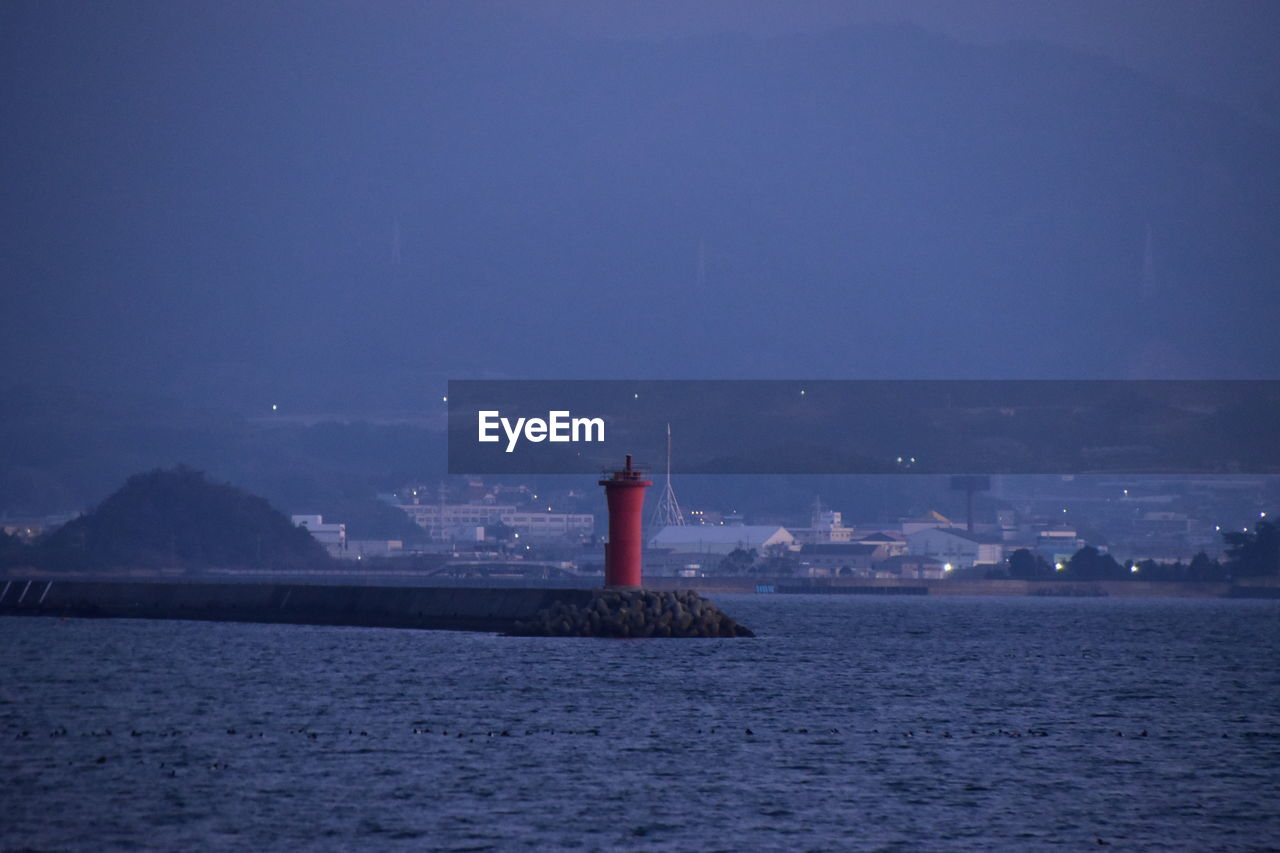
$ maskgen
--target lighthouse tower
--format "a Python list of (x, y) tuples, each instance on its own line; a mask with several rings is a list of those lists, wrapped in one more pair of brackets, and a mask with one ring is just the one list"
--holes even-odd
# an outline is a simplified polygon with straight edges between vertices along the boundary
[(641, 586), (642, 560), (642, 512), (645, 489), (654, 483), (643, 478), (643, 473), (632, 468), (632, 456), (627, 454), (624, 470), (614, 471), (609, 479), (598, 481), (605, 488), (609, 515), (609, 540), (605, 548), (605, 587), (610, 588), (635, 588)]

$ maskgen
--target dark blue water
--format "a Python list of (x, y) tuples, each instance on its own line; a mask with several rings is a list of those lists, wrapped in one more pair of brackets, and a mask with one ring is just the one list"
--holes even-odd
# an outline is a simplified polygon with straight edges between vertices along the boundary
[(1280, 602), (1211, 600), (889, 599), (725, 596), (716, 601), (761, 635), (755, 640), (605, 640), (514, 638), (462, 633), (205, 623), (0, 618), (0, 847), (7, 849), (662, 849), (667, 850), (992, 849), (1114, 849), (1247, 850), (1280, 845)]

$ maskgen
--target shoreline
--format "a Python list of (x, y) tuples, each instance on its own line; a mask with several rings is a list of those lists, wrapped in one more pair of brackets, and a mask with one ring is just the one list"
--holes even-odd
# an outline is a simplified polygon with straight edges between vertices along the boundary
[[(691, 590), (701, 594), (759, 594), (1001, 596), (1236, 598), (1280, 598), (1280, 577), (1251, 578), (1238, 581), (1150, 581), (1132, 580), (1080, 581), (1060, 580), (847, 578), (760, 577), (646, 578), (642, 588), (657, 591)], [(283, 585), (303, 587), (344, 587), (354, 590), (383, 588), (416, 589), (584, 591), (604, 588), (601, 576), (585, 576), (554, 579), (506, 578), (460, 578), (409, 572), (349, 573), (325, 571), (264, 572), (245, 570), (217, 570), (195, 573), (175, 571), (112, 573), (27, 570), (0, 574), (0, 590), (7, 584), (60, 582), (76, 584), (261, 585)]]

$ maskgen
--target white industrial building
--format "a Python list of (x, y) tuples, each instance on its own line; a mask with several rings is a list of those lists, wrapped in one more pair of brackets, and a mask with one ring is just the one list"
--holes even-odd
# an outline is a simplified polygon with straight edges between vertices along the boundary
[(1002, 541), (994, 538), (970, 533), (963, 528), (947, 527), (927, 527), (907, 534), (908, 552), (913, 555), (935, 558), (957, 569), (977, 565), (992, 565), (1000, 563), (1004, 558)]
[(846, 543), (851, 541), (854, 533), (854, 529), (844, 526), (841, 512), (817, 509), (813, 514), (810, 528), (796, 528), (790, 529), (797, 541), (803, 544), (834, 543)]
[(590, 536), (594, 529), (594, 514), (581, 513), (531, 512), (517, 509), (514, 505), (492, 504), (449, 504), (429, 503), (404, 505), (399, 506), (417, 525), (425, 529), (432, 540), (476, 539), (476, 529), (504, 525), (531, 539), (572, 539)]
[(696, 526), (667, 526), (660, 529), (649, 541), (650, 547), (688, 554), (717, 554), (726, 555), (739, 548), (748, 551), (753, 549), (762, 556), (770, 548), (789, 548), (796, 540), (786, 528), (771, 525)]
[(322, 515), (303, 514), (290, 516), (294, 525), (308, 530), (312, 537), (325, 547), (332, 557), (340, 557), (344, 555), (347, 544), (346, 526), (342, 523), (324, 523)]
[(577, 538), (590, 536), (594, 528), (594, 514), (585, 514), (542, 512), (513, 512), (501, 516), (501, 523), (514, 529), (522, 535), (535, 539), (541, 538), (554, 539)]
[(499, 524), (504, 514), (515, 513), (516, 507), (512, 505), (487, 504), (450, 504), (426, 503), (400, 506), (413, 522), (426, 530), (431, 539), (444, 539), (454, 537), (458, 531)]
[(857, 536), (851, 541), (859, 543), (872, 545), (877, 548), (876, 559), (880, 559), (907, 554), (908, 546), (906, 539), (899, 534), (883, 531), (876, 531), (865, 535)]

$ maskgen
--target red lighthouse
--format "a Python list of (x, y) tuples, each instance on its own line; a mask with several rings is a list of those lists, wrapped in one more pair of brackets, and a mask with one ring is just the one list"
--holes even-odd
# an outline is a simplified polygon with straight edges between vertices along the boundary
[(642, 511), (645, 488), (652, 486), (652, 481), (642, 479), (643, 473), (632, 468), (632, 456), (627, 454), (624, 470), (614, 472), (610, 479), (598, 481), (605, 488), (609, 514), (609, 540), (605, 548), (605, 587), (639, 587), (641, 583), (642, 563)]

